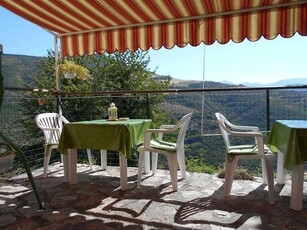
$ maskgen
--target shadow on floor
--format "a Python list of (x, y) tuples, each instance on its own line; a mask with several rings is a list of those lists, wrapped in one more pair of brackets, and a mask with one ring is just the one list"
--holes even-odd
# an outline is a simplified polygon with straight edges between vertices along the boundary
[[(7, 180), (0, 180), (0, 228), (9, 229), (140, 229), (210, 229), (216, 227), (239, 229), (265, 229), (269, 228), (278, 229), (305, 229), (307, 216), (306, 195), (304, 197), (303, 211), (294, 211), (289, 209), (290, 199), (290, 186), (288, 181), (285, 186), (275, 184), (276, 204), (272, 205), (268, 204), (268, 196), (267, 187), (261, 183), (261, 178), (257, 181), (234, 181), (231, 196), (226, 199), (223, 195), (223, 181), (214, 175), (195, 173), (189, 173), (187, 179), (178, 181), (178, 192), (173, 192), (170, 181), (168, 171), (158, 170), (157, 174), (153, 176), (149, 174), (143, 177), (141, 188), (136, 189), (137, 168), (128, 168), (128, 190), (124, 191), (119, 189), (119, 167), (108, 167), (106, 171), (101, 171), (97, 165), (91, 172), (86, 165), (78, 165), (78, 184), (72, 185), (63, 181), (63, 171), (59, 164), (50, 167), (49, 177), (45, 179), (41, 177), (42, 169), (33, 172), (39, 190), (47, 210), (38, 210), (38, 206), (27, 177), (23, 175)], [(306, 191), (306, 182), (303, 189)]]

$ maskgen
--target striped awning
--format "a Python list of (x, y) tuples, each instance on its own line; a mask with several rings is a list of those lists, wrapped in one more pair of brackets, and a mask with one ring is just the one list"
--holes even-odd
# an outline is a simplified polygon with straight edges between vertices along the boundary
[(163, 46), (169, 49), (176, 45), (182, 48), (188, 44), (196, 46), (203, 42), (208, 45), (217, 42), (224, 44), (230, 41), (241, 42), (246, 38), (254, 42), (262, 37), (273, 40), (278, 34), (288, 39), (296, 33), (307, 36), (307, 0), (301, 0), (167, 0), (0, 0), (0, 4), (5, 8), (22, 17), (56, 34), (61, 40), (61, 48), (62, 56), (69, 56), (98, 53), (119, 51), (123, 52), (128, 49), (132, 51), (139, 49), (146, 50), (150, 48), (158, 49)]

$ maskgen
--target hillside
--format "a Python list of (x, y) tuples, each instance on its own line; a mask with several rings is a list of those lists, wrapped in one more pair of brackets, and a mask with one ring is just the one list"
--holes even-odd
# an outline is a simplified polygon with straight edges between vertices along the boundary
[(241, 83), (249, 87), (267, 87), (284, 86), (302, 85), (307, 85), (307, 75), (306, 78), (293, 78), (270, 83), (262, 83), (264, 84), (258, 83), (251, 83), (247, 82), (245, 83)]
[(38, 71), (38, 67), (42, 59), (46, 58), (44, 57), (39, 57), (20, 55), (3, 54), (2, 57), (2, 71), (4, 78), (4, 86), (7, 87), (24, 87), (28, 85), (30, 85), (31, 87), (33, 77)]
[[(230, 84), (220, 82), (206, 81), (203, 84), (203, 81), (191, 80), (184, 80), (175, 78), (171, 78), (170, 83), (171, 81), (171, 88), (182, 89), (191, 89), (208, 88), (219, 88), (228, 87), (239, 86), (231, 83), (228, 83)], [(158, 81), (160, 81), (165, 80), (168, 76), (159, 75), (153, 74), (152, 76)]]
[[(305, 102), (305, 92), (291, 90), (270, 90), (270, 120), (267, 125), (267, 105), (266, 103), (267, 95), (265, 90), (255, 90), (246, 92), (238, 91), (227, 92), (220, 90), (216, 92), (191, 93), (171, 94), (166, 95), (166, 101), (159, 105), (166, 111), (172, 113), (173, 117), (177, 118), (188, 112), (193, 112), (193, 116), (190, 124), (189, 133), (186, 138), (187, 150), (186, 152), (187, 158), (199, 159), (209, 165), (217, 167), (224, 161), (224, 145), (221, 136), (209, 136), (204, 134), (217, 134), (219, 131), (214, 113), (221, 112), (225, 114), (230, 120), (236, 124), (256, 125), (262, 130), (267, 130), (268, 126), (276, 119), (306, 119), (307, 104)], [(32, 82), (32, 75), (37, 74), (39, 63), (45, 57), (36, 57), (17, 55), (3, 55), (3, 71), (6, 87), (23, 87), (27, 85), (31, 86)], [(202, 81), (188, 81), (172, 78), (172, 88), (181, 89), (214, 88), (221, 88), (238, 86), (225, 83), (206, 81), (204, 87)], [(164, 80), (167, 76), (155, 75), (156, 80)], [(83, 111), (80, 109), (72, 112), (84, 115)], [(86, 100), (96, 100), (96, 98), (89, 98)], [(257, 168), (257, 165), (251, 168)], [(72, 98), (78, 100), (78, 98)]]
[[(23, 87), (27, 85), (31, 87), (33, 76), (37, 74), (39, 63), (47, 57), (40, 57), (20, 55), (6, 54), (2, 54), (2, 70), (4, 78), (4, 87)], [(255, 87), (276, 86), (299, 85), (307, 85), (307, 78), (300, 78), (298, 79), (288, 79), (270, 83), (264, 84), (247, 82), (240, 84), (240, 86)], [(186, 89), (197, 88), (203, 88), (203, 81), (191, 80), (184, 80), (175, 78), (171, 78), (172, 88), (182, 88)], [(239, 85), (227, 81), (217, 82), (209, 81), (205, 81), (205, 88), (215, 88), (237, 86)], [(157, 80), (162, 80), (169, 76), (166, 76), (153, 74), (153, 77)]]

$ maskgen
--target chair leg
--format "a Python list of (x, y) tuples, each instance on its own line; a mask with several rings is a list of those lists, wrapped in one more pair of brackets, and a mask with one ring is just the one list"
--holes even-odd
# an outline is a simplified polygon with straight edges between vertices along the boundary
[(185, 179), (186, 177), (186, 172), (185, 159), (184, 148), (185, 147), (181, 148), (177, 151), (177, 158), (179, 166), (179, 167), (181, 174), (182, 178)]
[(267, 171), (266, 162), (265, 157), (261, 159), (262, 171), (263, 176), (262, 174), (263, 177), (263, 184), (268, 184)]
[(100, 151), (101, 153), (101, 168), (102, 170), (106, 170), (107, 164), (107, 150), (102, 150)]
[(158, 153), (152, 152), (152, 174), (154, 175), (156, 173), (157, 167), (158, 157)]
[(167, 154), (167, 158), (170, 174), (171, 180), (173, 191), (177, 191), (178, 189), (177, 172), (177, 158), (176, 154)]
[(61, 155), (61, 158), (60, 165), (63, 166), (64, 159), (63, 154), (59, 154)]
[(139, 154), (138, 165), (138, 175), (137, 188), (140, 188), (141, 179), (142, 175), (142, 171), (144, 160), (144, 148), (142, 147), (141, 146), (138, 150)]
[(231, 162), (226, 158), (225, 171), (225, 175), (224, 192), (224, 196), (230, 196), (231, 188), (232, 186), (235, 173), (235, 171), (238, 159), (237, 157), (234, 157)]
[(148, 151), (144, 151), (144, 173), (149, 173), (150, 171), (150, 152)]
[(87, 149), (87, 154), (89, 162), (90, 167), (91, 171), (93, 167), (92, 168), (93, 165), (91, 153), (91, 150), (89, 149)]
[(266, 155), (265, 153), (264, 161), (266, 172), (266, 178), (268, 186), (269, 202), (270, 204), (274, 204), (275, 202), (275, 198), (274, 181), (273, 164), (275, 158), (276, 157), (272, 154), (267, 153)]
[(52, 150), (51, 146), (45, 145), (44, 158), (44, 168), (43, 177), (45, 178), (47, 177), (48, 167), (50, 161), (50, 157), (52, 152)]

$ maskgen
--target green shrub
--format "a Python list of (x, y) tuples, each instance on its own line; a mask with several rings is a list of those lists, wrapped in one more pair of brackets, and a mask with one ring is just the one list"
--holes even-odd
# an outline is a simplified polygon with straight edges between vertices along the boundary
[[(246, 168), (241, 167), (237, 167), (235, 171), (235, 174), (234, 179), (237, 180), (249, 180), (254, 181), (255, 179), (253, 174), (249, 172)], [(225, 167), (222, 167), (218, 173), (218, 178), (225, 178)]]
[(217, 172), (217, 170), (212, 166), (208, 165), (201, 160), (203, 158), (198, 158), (195, 157), (187, 159), (186, 163), (186, 167), (187, 171), (192, 172), (200, 173), (204, 173), (213, 174)]

